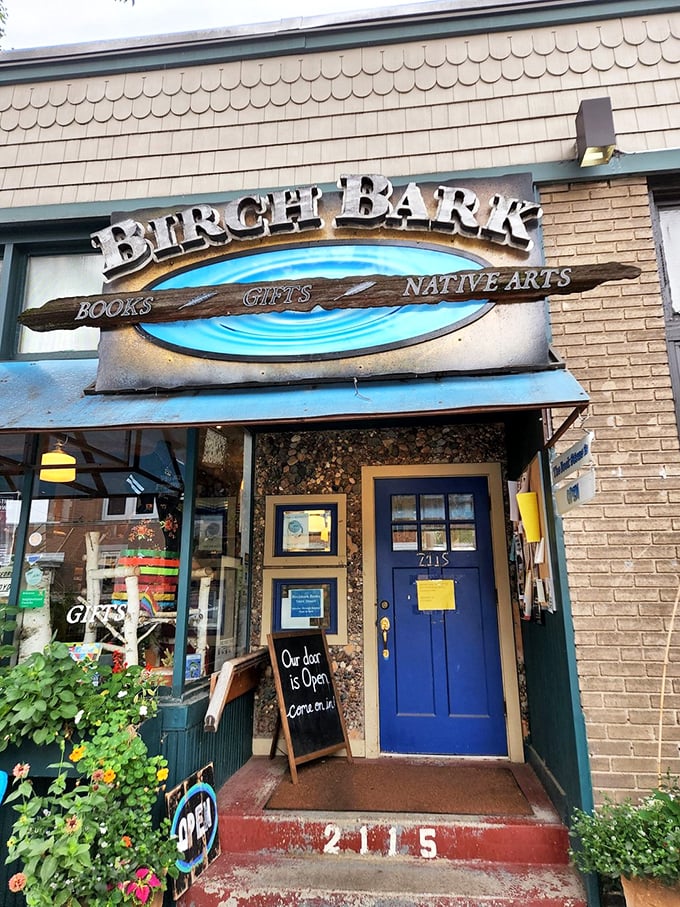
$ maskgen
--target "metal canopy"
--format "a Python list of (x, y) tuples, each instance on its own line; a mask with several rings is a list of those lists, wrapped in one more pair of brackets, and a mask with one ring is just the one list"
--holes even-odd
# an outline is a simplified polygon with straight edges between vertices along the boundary
[(84, 393), (94, 382), (97, 366), (95, 358), (68, 361), (0, 362), (0, 431), (52, 431), (97, 428), (166, 425), (240, 424), (245, 426), (294, 424), (339, 419), (359, 420), (403, 415), (412, 416), (513, 411), (551, 407), (571, 409), (567, 423), (587, 406), (588, 396), (573, 376), (564, 368), (503, 374), (358, 382), (354, 381), (313, 385), (253, 387), (218, 390), (193, 390), (176, 393), (161, 392), (130, 395), (108, 395)]

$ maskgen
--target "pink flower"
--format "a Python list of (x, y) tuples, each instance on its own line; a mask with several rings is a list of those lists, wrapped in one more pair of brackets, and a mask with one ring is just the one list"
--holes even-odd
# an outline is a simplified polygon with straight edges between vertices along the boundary
[(153, 871), (145, 867), (139, 867), (135, 873), (138, 879), (145, 881), (150, 887), (154, 888), (161, 887), (161, 881)]
[(151, 870), (145, 867), (141, 867), (136, 870), (135, 875), (139, 881), (129, 881), (125, 883), (119, 883), (119, 888), (127, 895), (133, 895), (140, 903), (144, 904), (148, 903), (153, 893), (153, 889), (162, 887), (161, 879)]
[(20, 892), (24, 889), (28, 881), (26, 875), (21, 872), (15, 874), (9, 879), (8, 886), (10, 890), (15, 893)]
[(24, 779), (28, 776), (30, 769), (30, 763), (17, 763), (12, 770), (12, 774), (15, 779)]

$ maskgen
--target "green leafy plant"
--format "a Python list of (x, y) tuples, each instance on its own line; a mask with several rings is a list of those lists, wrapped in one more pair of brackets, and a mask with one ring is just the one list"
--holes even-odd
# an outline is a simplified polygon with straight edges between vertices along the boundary
[[(82, 726), (71, 706), (60, 718), (68, 729), (77, 725), (79, 735), (75, 742), (65, 733), (59, 737), (61, 755), (58, 774), (44, 793), (38, 792), (30, 777), (30, 765), (19, 762), (13, 770), (15, 789), (7, 798), (18, 814), (8, 843), (8, 863), (19, 859), (22, 868), (9, 881), (10, 890), (24, 893), (28, 907), (113, 907), (118, 904), (149, 904), (156, 890), (165, 890), (169, 877), (177, 875), (178, 842), (170, 836), (169, 819), (154, 823), (153, 810), (168, 775), (167, 761), (162, 756), (150, 754), (136, 727), (155, 707), (155, 686), (144, 674), (119, 665), (93, 685), (90, 670), (71, 676), (81, 683), (83, 675), (94, 691), (92, 703), (89, 690), (80, 691), (75, 703), (83, 710)], [(60, 668), (55, 676), (71, 675), (59, 652), (55, 655)], [(68, 778), (69, 769), (75, 769), (76, 780)], [(84, 727), (88, 736), (79, 736)], [(56, 654), (49, 652), (48, 661)]]
[(676, 780), (668, 779), (638, 803), (627, 800), (618, 804), (609, 799), (591, 813), (575, 810), (571, 831), (575, 844), (569, 853), (575, 865), (584, 872), (593, 872), (606, 877), (647, 878), (671, 886), (680, 881), (680, 789)]
[(149, 682), (140, 666), (102, 665), (92, 660), (74, 661), (66, 644), (55, 642), (11, 669), (0, 674), (0, 751), (27, 738), (40, 745), (77, 736), (84, 737), (94, 732), (105, 717), (119, 724), (138, 724), (146, 717), (151, 717), (156, 712), (156, 685)]

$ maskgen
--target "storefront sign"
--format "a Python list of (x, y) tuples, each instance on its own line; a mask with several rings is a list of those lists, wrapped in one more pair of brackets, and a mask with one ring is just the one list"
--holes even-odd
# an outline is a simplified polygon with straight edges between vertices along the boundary
[(181, 857), (175, 862), (181, 874), (173, 882), (173, 895), (176, 899), (189, 888), (192, 883), (220, 853), (217, 801), (213, 777), (213, 765), (209, 764), (166, 794), (166, 801), (171, 822), (170, 834), (178, 839), (178, 847)]
[(308, 312), (317, 307), (324, 309), (363, 309), (417, 304), (436, 305), (443, 301), (460, 302), (478, 299), (504, 304), (519, 303), (538, 300), (550, 295), (579, 293), (593, 288), (607, 281), (635, 279), (641, 274), (638, 267), (611, 262), (607, 264), (550, 268), (546, 267), (463, 270), (447, 274), (392, 276), (375, 275), (331, 280), (319, 276), (304, 282), (267, 282), (159, 290), (135, 296), (110, 294), (86, 297), (70, 297), (53, 300), (38, 308), (28, 309), (19, 316), (20, 323), (37, 331), (74, 328), (86, 325), (109, 329), (132, 324), (166, 322), (289, 311)]
[(556, 455), (550, 465), (551, 475), (553, 484), (560, 483), (575, 471), (591, 464), (592, 460), (592, 446), (594, 438), (593, 432), (587, 432), (578, 442), (562, 453)]
[(555, 499), (558, 512), (562, 515), (575, 507), (586, 503), (593, 499), (596, 493), (595, 470), (590, 469), (578, 478), (559, 487), (554, 490)]
[[(322, 230), (324, 222), (320, 214), (322, 191), (317, 185), (280, 190), (263, 195), (251, 194), (231, 200), (219, 208), (206, 204), (200, 204), (152, 218), (145, 223), (129, 217), (91, 235), (92, 243), (104, 255), (103, 276), (108, 281), (133, 273), (155, 262), (160, 262), (210, 247), (223, 247), (231, 243), (288, 234)], [(541, 220), (542, 210), (536, 202), (495, 192), (488, 200), (486, 217), (477, 217), (481, 206), (479, 197), (471, 188), (410, 182), (392, 202), (393, 184), (381, 174), (341, 175), (338, 181), (339, 195), (329, 194), (323, 213), (332, 220), (333, 230), (354, 229), (375, 230), (383, 228), (424, 231), (475, 238), (528, 251), (534, 246), (526, 227)], [(425, 197), (431, 197), (434, 202), (430, 210)]]

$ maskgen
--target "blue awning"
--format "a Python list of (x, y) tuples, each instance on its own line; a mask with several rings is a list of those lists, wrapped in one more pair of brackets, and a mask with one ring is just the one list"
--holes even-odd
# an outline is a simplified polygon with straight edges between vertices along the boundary
[(586, 392), (563, 366), (537, 371), (488, 375), (432, 377), (359, 382), (349, 381), (314, 385), (250, 387), (118, 395), (85, 393), (95, 380), (97, 362), (94, 358), (68, 361), (0, 362), (0, 431), (41, 431), (163, 425), (239, 424), (244, 426), (297, 424), (301, 422), (368, 419), (403, 415), (412, 416), (513, 411), (554, 407), (582, 411), (589, 401)]

